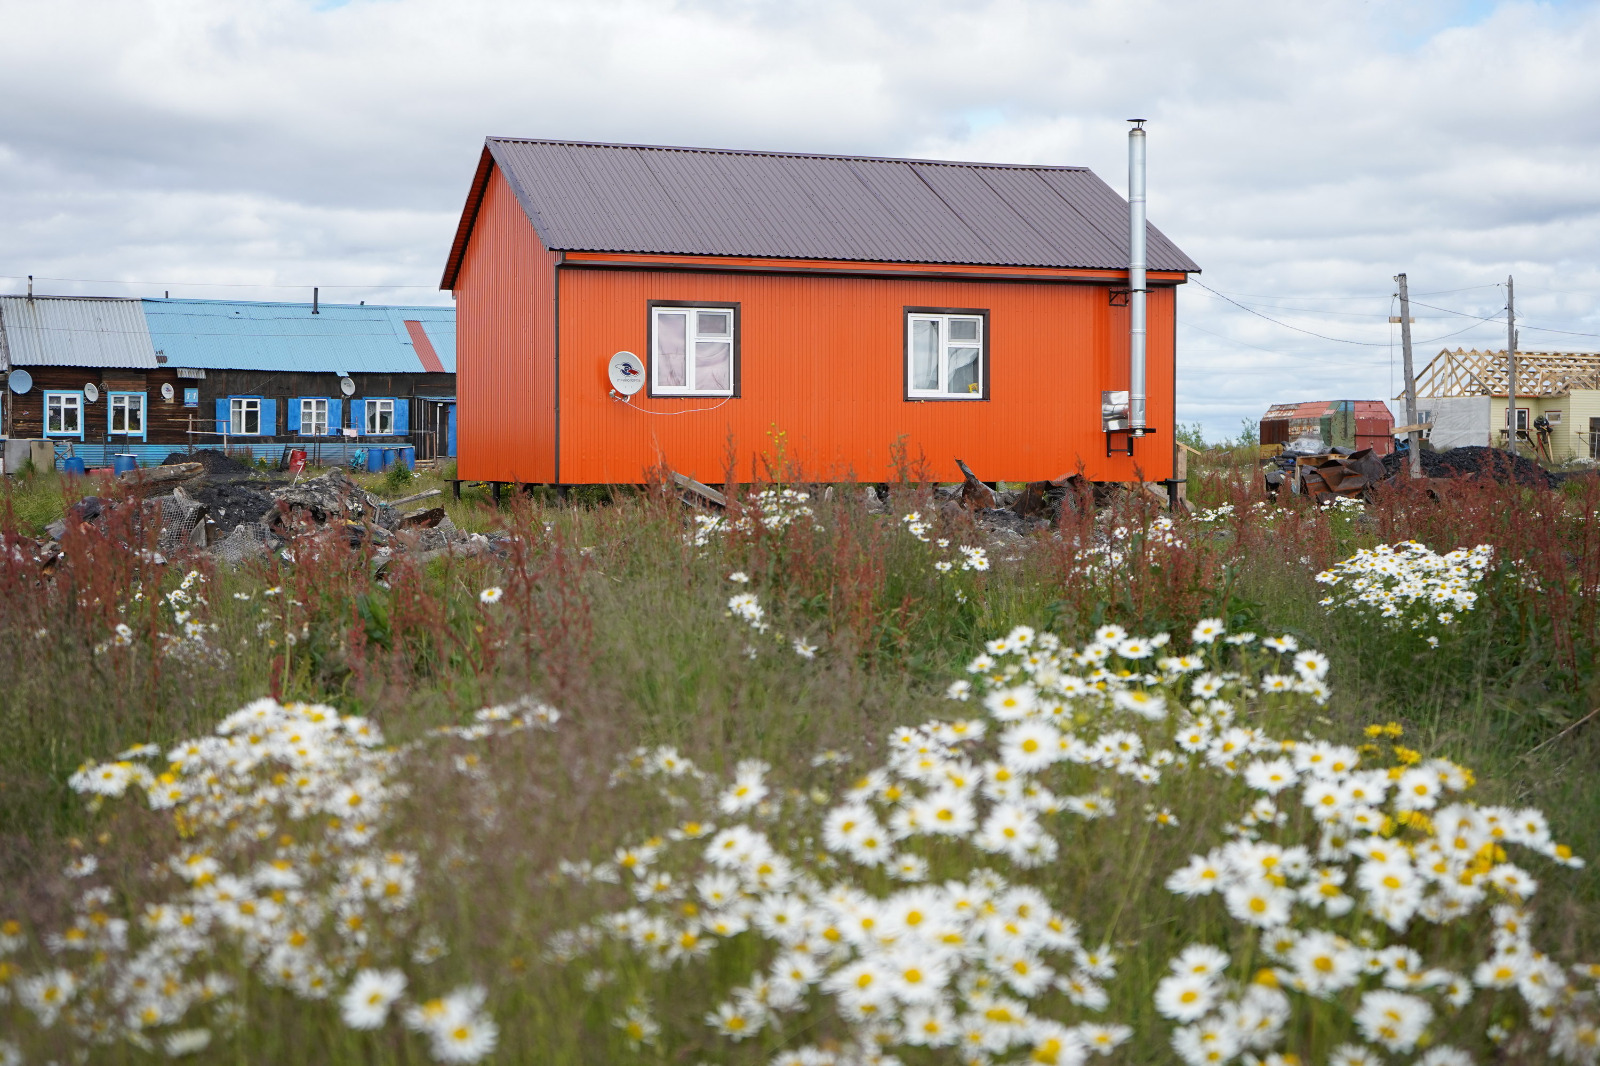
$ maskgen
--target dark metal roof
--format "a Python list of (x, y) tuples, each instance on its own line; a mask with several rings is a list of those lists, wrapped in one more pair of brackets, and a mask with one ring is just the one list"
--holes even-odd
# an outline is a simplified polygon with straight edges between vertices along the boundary
[[(1127, 203), (1087, 168), (1057, 167), (488, 138), (441, 285), (451, 288), (492, 166), (500, 167), (547, 249), (556, 250), (1126, 270), (1128, 257)], [(1147, 243), (1150, 270), (1197, 271), (1199, 267), (1152, 225)]]

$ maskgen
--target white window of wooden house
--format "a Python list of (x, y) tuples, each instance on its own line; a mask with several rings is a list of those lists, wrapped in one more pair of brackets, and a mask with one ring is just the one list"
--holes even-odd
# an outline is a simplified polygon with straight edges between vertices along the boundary
[(302, 398), (300, 402), (300, 434), (310, 436), (322, 436), (328, 434), (328, 400), (324, 398)]
[(943, 312), (908, 310), (906, 320), (906, 399), (980, 400), (988, 398), (986, 315), (980, 312)]
[(370, 399), (365, 402), (365, 433), (369, 435), (392, 435), (394, 431), (394, 419), (395, 401), (391, 399)]
[(112, 393), (109, 398), (109, 432), (116, 435), (145, 436), (145, 395), (141, 393)]
[(260, 435), (262, 431), (261, 424), (261, 401), (257, 398), (233, 397), (230, 401), (230, 430), (233, 435)]
[(82, 394), (75, 392), (46, 392), (45, 397), (46, 410), (45, 431), (47, 436), (82, 436)]
[(737, 307), (715, 307), (656, 305), (651, 308), (651, 390), (653, 395), (696, 395), (733, 396), (737, 390), (738, 358)]

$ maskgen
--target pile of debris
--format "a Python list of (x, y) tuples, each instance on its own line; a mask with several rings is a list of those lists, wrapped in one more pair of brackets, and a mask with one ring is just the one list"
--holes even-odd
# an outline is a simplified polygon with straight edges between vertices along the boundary
[(280, 549), (304, 534), (331, 529), (352, 548), (373, 544), (375, 558), (385, 562), (397, 552), (414, 553), (425, 560), (444, 553), (471, 555), (490, 549), (490, 541), (480, 535), (462, 533), (440, 506), (403, 513), (398, 508), (441, 494), (437, 488), (395, 501), (386, 501), (366, 491), (342, 471), (335, 470), (321, 476), (272, 490), (269, 499), (270, 506), (253, 520), (239, 523), (213, 550), (219, 559), (234, 565), (246, 558)]
[[(1268, 495), (1275, 499), (1282, 490), (1310, 495), (1322, 503), (1337, 497), (1368, 499), (1372, 488), (1385, 481), (1410, 480), (1409, 455), (1402, 450), (1379, 458), (1369, 448), (1358, 451), (1337, 447), (1331, 451), (1312, 455), (1285, 453), (1266, 461), (1265, 478)], [(1564, 476), (1550, 473), (1529, 458), (1482, 446), (1462, 446), (1439, 452), (1424, 450), (1420, 453), (1421, 478), (1419, 486), (1436, 495), (1449, 490), (1451, 480), (1482, 478), (1500, 483), (1555, 488)]]
[(200, 449), (191, 454), (173, 452), (157, 470), (199, 463), (200, 474), (183, 485), (185, 495), (206, 507), (208, 539), (214, 543), (227, 537), (241, 524), (256, 521), (274, 506), (272, 490), (288, 483), (285, 479), (266, 474), (255, 467), (213, 449)]
[(352, 548), (370, 544), (380, 565), (401, 551), (425, 560), (444, 554), (474, 555), (494, 548), (488, 538), (458, 530), (441, 506), (403, 512), (399, 509), (442, 494), (438, 488), (390, 502), (371, 494), (338, 469), (313, 479), (288, 483), (259, 479), (252, 468), (215, 451), (196, 452), (194, 462), (181, 452), (168, 458), (185, 461), (127, 472), (117, 479), (130, 490), (124, 500), (87, 496), (73, 504), (62, 518), (46, 527), (47, 537), (38, 545), (42, 559), (55, 560), (67, 529), (87, 525), (128, 538), (130, 551), (154, 535), (158, 562), (183, 551), (206, 550), (230, 566), (286, 547), (301, 536), (331, 529)]
[[(1420, 455), (1423, 477), (1441, 479), (1483, 476), (1503, 484), (1509, 483), (1554, 488), (1559, 481), (1536, 462), (1525, 457), (1502, 450), (1481, 446), (1459, 446), (1440, 452), (1423, 450)], [(1401, 452), (1384, 457), (1383, 464), (1390, 476), (1404, 476), (1408, 469), (1408, 457)]]
[(1383, 460), (1376, 456), (1371, 448), (1352, 451), (1343, 449), (1331, 453), (1312, 455), (1286, 455), (1268, 471), (1266, 480), (1270, 494), (1276, 495), (1277, 490), (1287, 481), (1292, 492), (1310, 495), (1322, 503), (1333, 497), (1361, 498), (1367, 495), (1373, 486), (1391, 476)]
[(1019, 491), (999, 491), (980, 480), (963, 460), (955, 461), (964, 476), (962, 485), (935, 489), (934, 495), (937, 502), (969, 511), (978, 522), (992, 533), (1023, 535), (1033, 530), (1055, 527), (1064, 506), (1075, 512), (1093, 505), (1095, 487), (1080, 475), (1068, 474), (1055, 479), (1028, 483)]

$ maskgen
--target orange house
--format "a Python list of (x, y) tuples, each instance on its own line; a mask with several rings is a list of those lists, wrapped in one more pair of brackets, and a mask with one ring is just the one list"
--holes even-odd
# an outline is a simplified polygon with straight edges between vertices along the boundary
[(1101, 392), (1129, 388), (1127, 202), (1087, 169), (692, 149), (491, 138), (485, 144), (441, 283), (457, 300), (458, 476), (465, 480), (551, 484), (638, 483), (659, 463), (703, 481), (721, 482), (731, 447), (737, 478), (749, 477), (755, 457), (781, 451), (812, 480), (886, 481), (898, 438), (941, 480), (957, 480), (956, 458), (991, 480), (1041, 480), (1080, 470), (1098, 481), (1157, 480), (1173, 476), (1175, 290), (1197, 266), (1153, 226), (1148, 231), (1148, 423), (1155, 433), (1135, 439), (1102, 430)]

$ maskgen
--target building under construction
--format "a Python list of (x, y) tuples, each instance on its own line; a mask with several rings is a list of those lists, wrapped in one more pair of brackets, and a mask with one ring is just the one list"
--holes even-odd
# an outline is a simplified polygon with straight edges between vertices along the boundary
[[(1518, 438), (1525, 448), (1536, 448), (1549, 459), (1560, 461), (1576, 458), (1600, 459), (1600, 352), (1516, 352)], [(1436, 450), (1469, 445), (1506, 446), (1509, 432), (1508, 399), (1510, 369), (1506, 351), (1457, 350), (1442, 350), (1416, 377), (1418, 420), (1432, 425), (1428, 438)]]

